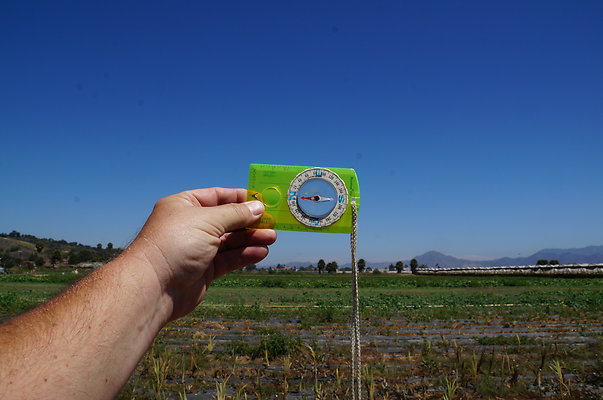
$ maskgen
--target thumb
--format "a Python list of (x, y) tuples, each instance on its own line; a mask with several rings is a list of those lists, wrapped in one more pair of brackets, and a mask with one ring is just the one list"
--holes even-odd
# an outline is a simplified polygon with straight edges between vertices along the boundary
[(262, 202), (258, 201), (249, 201), (242, 203), (233, 203), (210, 207), (205, 207), (204, 210), (207, 214), (212, 224), (222, 230), (221, 234), (250, 226), (260, 218), (264, 211), (264, 206)]

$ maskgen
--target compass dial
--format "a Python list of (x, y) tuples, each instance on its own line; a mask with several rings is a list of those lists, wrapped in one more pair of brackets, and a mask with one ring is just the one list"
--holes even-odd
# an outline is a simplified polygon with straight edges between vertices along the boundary
[(344, 213), (346, 209), (348, 201), (348, 194), (347, 189), (343, 181), (336, 173), (324, 168), (311, 168), (303, 171), (294, 178), (290, 185), (288, 195), (288, 204), (291, 212), (297, 220), (307, 226), (316, 227), (326, 227), (338, 221)]

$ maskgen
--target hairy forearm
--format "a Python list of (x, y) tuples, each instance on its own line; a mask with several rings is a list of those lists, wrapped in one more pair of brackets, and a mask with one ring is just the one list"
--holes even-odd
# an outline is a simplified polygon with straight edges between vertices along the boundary
[(170, 313), (169, 304), (162, 296), (161, 288), (153, 270), (145, 258), (132, 251), (126, 251), (124, 255), (93, 272), (58, 297), (22, 316), (0, 326), (0, 398), (38, 399), (43, 398), (69, 399), (112, 398), (124, 384), (159, 330), (167, 322)]
[(167, 322), (191, 311), (201, 300), (212, 280), (240, 267), (261, 261), (268, 253), (267, 247), (277, 239), (273, 230), (242, 231), (259, 219), (264, 210), (262, 202), (245, 202), (246, 190), (214, 188), (194, 190), (167, 197), (158, 201), (136, 240), (119, 258), (95, 271), (58, 297), (26, 314), (0, 326), (0, 399), (106, 399), (114, 397), (126, 381), (160, 329)]

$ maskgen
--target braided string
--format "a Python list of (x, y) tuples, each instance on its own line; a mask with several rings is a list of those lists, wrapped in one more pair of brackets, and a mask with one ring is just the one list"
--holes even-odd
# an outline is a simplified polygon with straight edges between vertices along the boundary
[(357, 231), (357, 215), (358, 213), (356, 201), (351, 201), (352, 215), (352, 231), (350, 236), (352, 263), (352, 315), (351, 338), (352, 366), (351, 376), (352, 378), (352, 400), (360, 400), (362, 396), (361, 379), (361, 356), (360, 333), (359, 299), (358, 280), (358, 269), (356, 259)]

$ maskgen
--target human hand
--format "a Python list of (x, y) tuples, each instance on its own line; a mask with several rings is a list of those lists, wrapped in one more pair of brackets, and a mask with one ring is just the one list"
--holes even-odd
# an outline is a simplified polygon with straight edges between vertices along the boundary
[(157, 276), (169, 321), (189, 313), (199, 304), (211, 282), (227, 273), (244, 266), (259, 262), (268, 255), (268, 246), (276, 241), (276, 233), (272, 230), (240, 230), (258, 221), (264, 210), (263, 203), (256, 201), (246, 202), (246, 189), (236, 189), (213, 188), (187, 191), (163, 198), (157, 202), (152, 213), (139, 234), (126, 253), (146, 259)]

